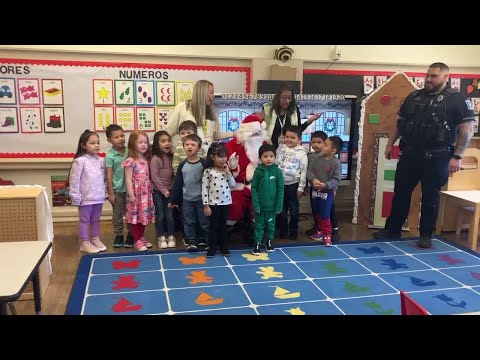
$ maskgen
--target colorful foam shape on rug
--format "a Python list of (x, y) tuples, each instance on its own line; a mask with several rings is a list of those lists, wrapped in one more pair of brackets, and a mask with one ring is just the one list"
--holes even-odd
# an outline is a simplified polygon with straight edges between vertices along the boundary
[(403, 290), (431, 314), (455, 314), (480, 312), (480, 254), (437, 237), (430, 249), (419, 248), (413, 238), (388, 241), (375, 240), (342, 242), (328, 248), (315, 243), (278, 246), (273, 253), (262, 252), (260, 256), (251, 255), (251, 248), (232, 249), (230, 258), (218, 254), (213, 258), (207, 258), (205, 252), (191, 253), (175, 250), (85, 255), (81, 259), (66, 311), (67, 315), (176, 315), (380, 315), (401, 315), (399, 290)]

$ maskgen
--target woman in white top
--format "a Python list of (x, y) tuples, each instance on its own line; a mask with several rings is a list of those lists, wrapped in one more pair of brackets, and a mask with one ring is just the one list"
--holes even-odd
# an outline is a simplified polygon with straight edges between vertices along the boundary
[(280, 86), (271, 102), (264, 104), (263, 111), (264, 120), (267, 126), (267, 134), (271, 141), (275, 149), (277, 149), (279, 145), (283, 144), (283, 140), (284, 136), (283, 132), (289, 125), (300, 126), (302, 133), (311, 124), (320, 117), (322, 113), (314, 114), (311, 115), (305, 123), (301, 124), (300, 110), (297, 104), (293, 90), (287, 82), (280, 85)]
[(197, 134), (202, 140), (202, 146), (206, 154), (209, 146), (214, 141), (233, 137), (233, 132), (221, 132), (218, 116), (213, 105), (214, 93), (214, 86), (209, 80), (200, 80), (195, 83), (191, 100), (179, 103), (174, 110), (170, 117), (166, 126), (163, 130), (167, 131), (173, 138), (175, 144), (178, 140), (178, 128), (181, 123), (187, 120), (191, 120), (197, 124)]

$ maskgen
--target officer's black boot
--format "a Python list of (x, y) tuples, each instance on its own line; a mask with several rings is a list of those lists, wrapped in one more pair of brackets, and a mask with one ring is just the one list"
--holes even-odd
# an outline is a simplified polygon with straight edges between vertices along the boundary
[(430, 235), (424, 234), (422, 235), (420, 235), (419, 240), (417, 243), (417, 245), (421, 248), (431, 248), (432, 246), (432, 240)]
[(401, 238), (401, 233), (393, 233), (386, 229), (384, 229), (373, 233), (374, 238), (379, 239), (392, 239)]

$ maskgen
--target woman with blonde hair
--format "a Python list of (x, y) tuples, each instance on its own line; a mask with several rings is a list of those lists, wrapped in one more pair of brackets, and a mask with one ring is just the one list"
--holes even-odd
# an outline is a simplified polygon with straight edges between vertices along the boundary
[(190, 120), (197, 124), (197, 135), (202, 139), (202, 147), (206, 153), (209, 147), (213, 141), (229, 138), (233, 137), (233, 132), (220, 132), (220, 126), (219, 119), (213, 104), (214, 94), (214, 86), (209, 80), (200, 80), (195, 83), (191, 99), (178, 104), (171, 115), (166, 126), (163, 130), (167, 131), (173, 138), (174, 143), (178, 143), (178, 129), (180, 124), (185, 121)]

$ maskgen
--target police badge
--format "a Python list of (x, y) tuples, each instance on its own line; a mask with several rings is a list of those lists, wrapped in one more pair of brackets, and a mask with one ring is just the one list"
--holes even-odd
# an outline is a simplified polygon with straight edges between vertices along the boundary
[(470, 99), (467, 99), (465, 100), (468, 110), (472, 110), (474, 109), (472, 103)]

